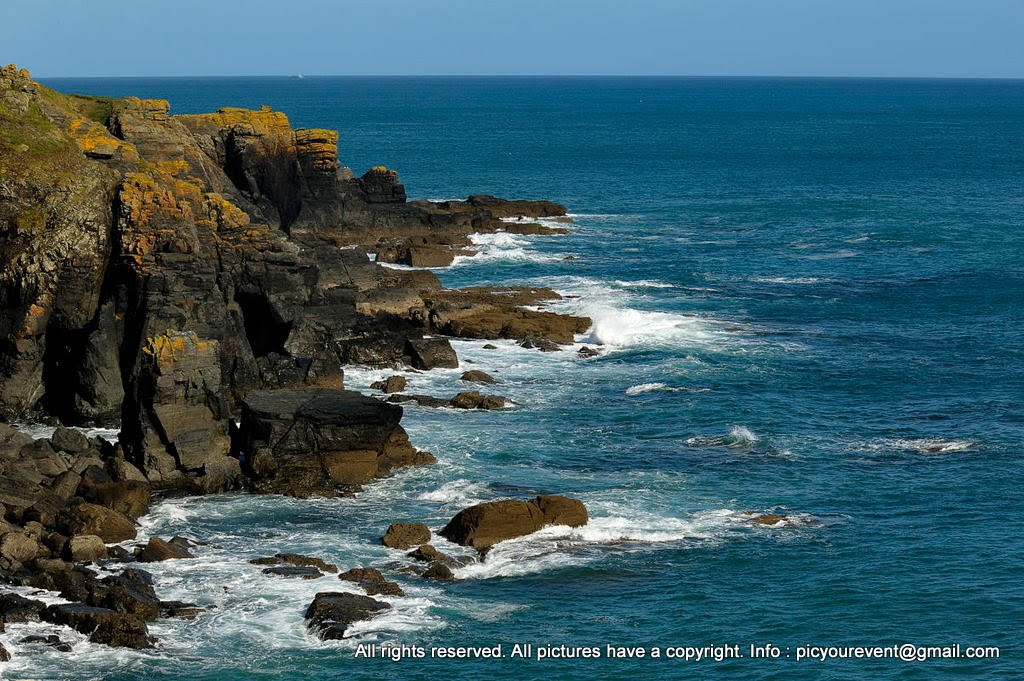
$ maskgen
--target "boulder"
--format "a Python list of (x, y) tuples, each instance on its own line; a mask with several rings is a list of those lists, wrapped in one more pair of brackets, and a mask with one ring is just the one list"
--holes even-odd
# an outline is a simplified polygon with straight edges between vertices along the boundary
[(93, 535), (77, 535), (72, 537), (68, 540), (63, 552), (64, 558), (73, 562), (97, 562), (108, 557), (107, 549), (103, 541), (99, 536)]
[(404, 376), (393, 375), (384, 380), (373, 382), (371, 388), (390, 394), (403, 392), (407, 385), (407, 380)]
[(382, 543), (389, 548), (400, 549), (405, 549), (425, 543), (430, 540), (431, 533), (428, 527), (421, 523), (393, 523), (387, 529), (382, 538)]
[(78, 490), (79, 495), (91, 502), (114, 510), (130, 518), (138, 518), (148, 513), (150, 498), (150, 487), (147, 482), (131, 480), (117, 482), (111, 481), (107, 482), (91, 483), (84, 479)]
[(497, 381), (491, 375), (479, 370), (472, 370), (464, 372), (459, 379), (466, 382), (488, 384), (494, 383)]
[(584, 504), (579, 500), (557, 495), (539, 495), (531, 501), (541, 510), (547, 524), (554, 525), (564, 525), (575, 527), (586, 525), (589, 519), (588, 512)]
[(104, 608), (78, 604), (60, 604), (47, 607), (41, 614), (41, 618), (46, 621), (67, 626), (89, 636), (90, 641), (112, 646), (140, 649), (153, 647), (153, 640), (149, 635), (148, 629), (144, 621), (136, 616)]
[(155, 593), (152, 576), (143, 570), (135, 569), (126, 569), (121, 574), (104, 577), (101, 581), (88, 583), (88, 593), (84, 600), (89, 605), (110, 609), (120, 613), (129, 614), (149, 622), (160, 616), (161, 604)]
[[(527, 336), (518, 343), (521, 347), (529, 349), (537, 349), (543, 352), (554, 352), (562, 349), (558, 343), (546, 338), (533, 336)], [(565, 342), (572, 342), (570, 340)]]
[(161, 601), (161, 617), (171, 618), (194, 619), (200, 614), (205, 611), (205, 609), (193, 603), (178, 601)]
[(431, 462), (431, 456), (418, 457), (400, 423), (402, 408), (352, 391), (309, 388), (254, 392), (246, 396), (242, 408), (242, 420), (238, 449), (254, 491), (289, 494), (294, 496), (331, 495), (353, 489), (389, 471), (396, 466)]
[(545, 525), (546, 521), (540, 509), (534, 504), (518, 500), (504, 500), (477, 504), (461, 511), (440, 531), (441, 535), (454, 542), (480, 549), (487, 548), (498, 542), (536, 532)]
[(72, 646), (68, 643), (60, 639), (58, 635), (53, 634), (49, 635), (32, 635), (21, 638), (18, 643), (34, 645), (45, 645), (59, 652), (72, 652)]
[(476, 391), (465, 391), (457, 394), (450, 401), (451, 406), (461, 409), (481, 409), (492, 410), (505, 408), (509, 401), (504, 397), (492, 395), (484, 395)]
[(51, 444), (56, 450), (65, 452), (75, 454), (87, 451), (90, 447), (89, 441), (86, 435), (77, 430), (61, 426), (56, 429), (50, 439)]
[(439, 581), (451, 581), (455, 579), (454, 575), (450, 567), (442, 561), (434, 561), (428, 566), (427, 570), (422, 573), (422, 578)]
[(6, 662), (11, 660), (11, 655), (3, 645), (4, 644), (0, 644), (0, 662)]
[(308, 628), (323, 640), (342, 639), (350, 625), (356, 622), (370, 619), (391, 607), (389, 604), (369, 597), (349, 593), (326, 592), (317, 594), (305, 613)]
[(151, 537), (145, 546), (138, 551), (136, 555), (137, 560), (141, 562), (158, 562), (173, 559), (185, 559), (194, 557), (189, 551), (182, 547), (168, 542), (158, 537)]
[(433, 337), (434, 338), (411, 339), (406, 342), (406, 350), (411, 359), (412, 366), (418, 369), (427, 370), (437, 368), (457, 368), (459, 364), (457, 356), (449, 341), (445, 338)]
[(134, 539), (137, 533), (134, 522), (123, 514), (100, 505), (89, 503), (82, 503), (68, 507), (57, 517), (58, 528), (70, 536), (88, 534), (99, 536), (106, 543), (114, 543)]
[(25, 531), (10, 531), (0, 536), (0, 556), (11, 561), (24, 562), (31, 560), (39, 556), (48, 554), (47, 550), (40, 545), (36, 537)]

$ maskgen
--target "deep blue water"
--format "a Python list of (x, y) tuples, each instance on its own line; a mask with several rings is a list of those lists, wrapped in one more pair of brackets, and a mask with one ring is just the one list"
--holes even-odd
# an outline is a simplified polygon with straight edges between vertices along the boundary
[[(47, 83), (64, 91), (169, 98), (176, 113), (268, 104), (287, 113), (294, 125), (339, 128), (341, 160), (358, 173), (381, 163), (399, 170), (411, 196), (448, 199), (476, 192), (563, 201), (577, 217), (570, 236), (487, 240), (479, 257), (438, 273), (448, 286), (506, 282), (545, 283), (571, 296), (559, 307), (593, 315), (596, 326), (584, 341), (605, 351), (595, 360), (459, 341), (460, 356), (501, 379), (495, 390), (516, 400), (518, 408), (502, 413), (458, 413), (410, 408), (404, 420), (415, 442), (438, 455), (439, 465), (376, 484), (356, 499), (310, 501), (234, 496), (164, 503), (147, 522), (147, 532), (186, 534), (211, 542), (201, 558), (156, 567), (163, 592), (217, 606), (193, 624), (157, 624), (163, 647), (155, 657), (80, 645), (72, 657), (34, 655), (27, 662), (34, 678), (422, 678), (513, 679), (561, 672), (617, 681), (631, 674), (684, 679), (1024, 679), (1020, 633), (1024, 622), (1022, 473), (1024, 438), (1024, 82), (919, 80), (258, 78), (54, 80)], [(794, 653), (799, 645), (999, 645), (999, 660), (670, 661), (354, 660), (352, 644), (321, 644), (302, 631), (301, 612), (313, 594), (338, 584), (272, 581), (243, 559), (278, 550), (312, 551), (348, 566), (391, 563), (401, 555), (373, 544), (389, 521), (421, 520), (435, 528), (474, 500), (563, 492), (586, 500), (594, 519), (589, 527), (506, 544), (457, 582), (439, 587), (401, 576), (408, 594), (386, 619), (366, 625), (364, 641), (425, 645), (538, 644), (654, 646), (773, 643)], [(459, 371), (409, 376), (417, 392), (454, 394)], [(763, 527), (744, 522), (743, 511), (790, 513), (798, 527)], [(359, 390), (387, 372), (354, 369), (348, 383)]]

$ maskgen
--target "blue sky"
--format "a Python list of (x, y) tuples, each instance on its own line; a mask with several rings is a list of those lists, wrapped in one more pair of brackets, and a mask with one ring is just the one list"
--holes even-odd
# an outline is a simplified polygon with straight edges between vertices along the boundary
[(38, 77), (138, 75), (364, 75), (535, 74), (1024, 77), (1024, 0), (523, 0), (296, 0), (272, 2), (261, 0), (0, 0), (0, 62), (24, 65)]

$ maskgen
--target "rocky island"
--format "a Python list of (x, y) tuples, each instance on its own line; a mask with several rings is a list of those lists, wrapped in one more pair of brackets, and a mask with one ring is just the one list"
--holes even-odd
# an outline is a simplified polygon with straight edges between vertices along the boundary
[[(447, 336), (516, 340), (528, 347), (555, 351), (589, 328), (590, 320), (540, 309), (559, 295), (550, 289), (527, 287), (445, 289), (430, 269), (394, 269), (381, 264), (440, 268), (473, 251), (472, 234), (502, 231), (534, 234), (564, 231), (530, 219), (565, 217), (566, 207), (546, 201), (508, 201), (485, 195), (447, 202), (409, 201), (395, 171), (378, 166), (358, 177), (339, 163), (336, 131), (292, 128), (281, 111), (226, 108), (207, 114), (171, 115), (168, 101), (60, 94), (32, 80), (28, 72), (10, 65), (0, 71), (0, 497), (0, 581), (59, 593), (69, 603), (47, 604), (12, 592), (0, 594), (0, 624), (40, 619), (73, 627), (100, 643), (137, 647), (154, 645), (145, 623), (164, 616), (197, 616), (193, 604), (160, 601), (146, 572), (135, 568), (103, 577), (84, 564), (108, 559), (150, 561), (191, 556), (189, 540), (152, 538), (132, 553), (114, 543), (135, 539), (135, 523), (155, 497), (245, 491), (302, 497), (347, 494), (399, 467), (431, 463), (434, 456), (413, 446), (401, 424), (404, 386), (388, 380), (389, 401), (343, 389), (345, 365), (427, 369), (460, 365)], [(585, 524), (583, 505), (554, 496), (461, 513), (445, 531), (461, 543), (479, 548), (556, 523)], [(342, 636), (345, 623), (388, 607), (368, 596), (325, 592), (309, 608), (308, 617), (325, 638)], [(279, 553), (265, 561), (274, 574), (314, 578), (338, 569), (314, 558)], [(432, 548), (428, 531), (410, 546), (428, 578), (450, 578), (453, 560)], [(465, 408), (501, 408), (503, 398), (468, 391), (440, 404)], [(394, 590), (377, 571), (342, 574), (374, 595)], [(60, 424), (49, 439), (34, 439), (12, 425), (23, 420)], [(87, 437), (73, 426), (119, 425), (117, 442)], [(465, 380), (486, 383), (479, 370)], [(407, 399), (430, 404), (428, 396), (411, 395)]]

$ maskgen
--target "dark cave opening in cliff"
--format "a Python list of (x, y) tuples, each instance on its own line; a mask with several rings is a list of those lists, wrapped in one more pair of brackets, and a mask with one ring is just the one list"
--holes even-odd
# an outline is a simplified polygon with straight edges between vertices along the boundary
[(263, 357), (273, 353), (283, 355), (288, 355), (285, 345), (292, 329), (292, 321), (283, 321), (265, 295), (257, 293), (237, 292), (234, 299), (241, 308), (246, 336), (255, 357)]

